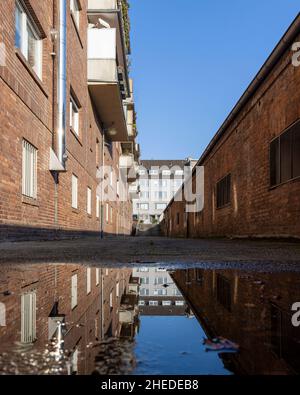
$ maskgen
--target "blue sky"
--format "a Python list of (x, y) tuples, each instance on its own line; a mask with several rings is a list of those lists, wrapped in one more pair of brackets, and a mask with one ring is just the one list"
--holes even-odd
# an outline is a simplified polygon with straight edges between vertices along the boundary
[(131, 5), (132, 43), (132, 59), (131, 74), (135, 81), (135, 98), (138, 117), (139, 140), (142, 151), (142, 159), (180, 159), (190, 156), (198, 158), (288, 27), (300, 10), (299, 0), (134, 0), (130, 0)]

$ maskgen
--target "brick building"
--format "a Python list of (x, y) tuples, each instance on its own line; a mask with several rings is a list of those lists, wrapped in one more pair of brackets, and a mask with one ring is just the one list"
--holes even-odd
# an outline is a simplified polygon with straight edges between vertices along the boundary
[[(169, 236), (186, 237), (211, 237), (221, 236), (244, 237), (300, 237), (300, 105), (300, 68), (297, 62), (292, 61), (294, 53), (292, 49), (294, 43), (300, 42), (300, 16), (299, 14), (288, 30), (212, 140), (199, 160), (198, 166), (204, 166), (204, 208), (194, 213), (187, 213), (185, 201), (172, 200), (165, 211), (163, 227), (164, 233)], [(195, 184), (195, 170), (192, 183)]]
[[(129, 329), (135, 335), (136, 316), (130, 321), (124, 322), (121, 311), (126, 310), (128, 314), (137, 312), (137, 296), (134, 307), (122, 306), (124, 296), (133, 294), (131, 288), (132, 270), (105, 269), (78, 265), (48, 265), (43, 264), (24, 267), (1, 267), (0, 304), (0, 329), (1, 343), (0, 352), (1, 356), (0, 369), (3, 373), (10, 363), (5, 361), (5, 352), (9, 359), (16, 349), (24, 353), (16, 353), (14, 360), (20, 372), (26, 373), (26, 363), (30, 369), (40, 373), (56, 373), (48, 371), (57, 367), (67, 369), (64, 373), (75, 374), (91, 374), (95, 369), (96, 364), (102, 345), (107, 339), (124, 337), (123, 333), (127, 334)], [(33, 354), (38, 364), (33, 366), (29, 360)], [(56, 362), (57, 354), (47, 354), (47, 351), (59, 351), (60, 356)], [(63, 341), (59, 345), (59, 338)]]
[(240, 348), (239, 352), (231, 354), (224, 351), (220, 355), (225, 366), (236, 374), (249, 375), (299, 374), (300, 370), (299, 357), (299, 328), (292, 325), (292, 306), (299, 295), (299, 288), (300, 276), (295, 273), (257, 273), (235, 270), (215, 270), (190, 269), (182, 271), (177, 271), (171, 275), (176, 285), (183, 295), (209, 339), (219, 336), (226, 338), (238, 344)]
[[(139, 155), (139, 148), (135, 141), (136, 133), (133, 86), (128, 74), (127, 58), (130, 52), (127, 0), (52, 0), (45, 2), (34, 0), (8, 0), (0, 3), (0, 41), (4, 50), (0, 67), (0, 130), (0, 239), (19, 239), (23, 238), (65, 236), (87, 233), (130, 234), (132, 225), (132, 203), (128, 192), (127, 175), (129, 168), (134, 168)], [(116, 199), (108, 199), (104, 188), (98, 188), (102, 180), (108, 189), (115, 190)], [(124, 192), (121, 199), (119, 189)], [(110, 170), (101, 171), (104, 166)]]

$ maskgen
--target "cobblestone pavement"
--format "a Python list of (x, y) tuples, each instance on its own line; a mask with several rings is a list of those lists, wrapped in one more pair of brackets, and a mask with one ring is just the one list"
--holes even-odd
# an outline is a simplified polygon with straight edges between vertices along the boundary
[(88, 238), (73, 240), (33, 242), (7, 243), (0, 244), (0, 264), (11, 263), (76, 263), (105, 265), (106, 264), (153, 264), (170, 263), (178, 265), (195, 263), (199, 264), (218, 265), (255, 264), (264, 263), (263, 268), (268, 264), (280, 263), (281, 267), (291, 264), (300, 269), (300, 242), (284, 241), (209, 239), (172, 239), (157, 237), (141, 237), (131, 238), (112, 237), (102, 240), (98, 238)]

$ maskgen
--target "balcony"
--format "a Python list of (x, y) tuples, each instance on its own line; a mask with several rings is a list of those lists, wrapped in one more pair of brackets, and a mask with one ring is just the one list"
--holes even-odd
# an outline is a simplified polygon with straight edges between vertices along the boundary
[(124, 141), (128, 140), (128, 134), (124, 111), (122, 92), (122, 86), (124, 86), (124, 78), (121, 72), (122, 68), (118, 67), (117, 56), (116, 29), (112, 28), (102, 29), (93, 28), (88, 30), (88, 83), (90, 94), (99, 117), (106, 128), (113, 132), (108, 137), (113, 141)]
[(122, 9), (120, 4), (120, 0), (88, 0), (88, 23), (95, 25), (99, 25), (99, 21), (103, 23), (108, 27), (112, 28), (116, 30), (116, 48), (118, 61), (119, 65), (123, 68), (124, 72), (124, 80), (127, 98), (130, 94), (129, 79), (128, 74), (127, 57), (128, 51), (126, 47)]
[(129, 192), (130, 198), (131, 200), (138, 199), (140, 194), (140, 190), (138, 185), (136, 184), (138, 183), (133, 182), (129, 187)]
[(97, 11), (101, 10), (102, 11), (117, 10), (118, 8), (118, 0), (88, 0), (88, 8), (89, 12)]

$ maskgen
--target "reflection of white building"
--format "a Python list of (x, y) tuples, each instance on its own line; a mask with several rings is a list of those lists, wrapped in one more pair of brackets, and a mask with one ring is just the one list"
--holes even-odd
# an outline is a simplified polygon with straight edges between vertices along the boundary
[(133, 276), (140, 278), (139, 307), (141, 315), (184, 315), (187, 307), (185, 300), (173, 281), (166, 269), (152, 268), (148, 268), (137, 268), (133, 270)]
[(141, 161), (138, 174), (138, 178), (135, 185), (136, 189), (140, 191), (139, 195), (133, 201), (133, 215), (138, 221), (147, 224), (151, 224), (160, 222), (162, 214), (170, 201), (181, 186), (184, 180), (185, 171), (185, 167), (190, 168), (194, 166), (196, 161), (189, 159), (184, 160), (147, 160)]

